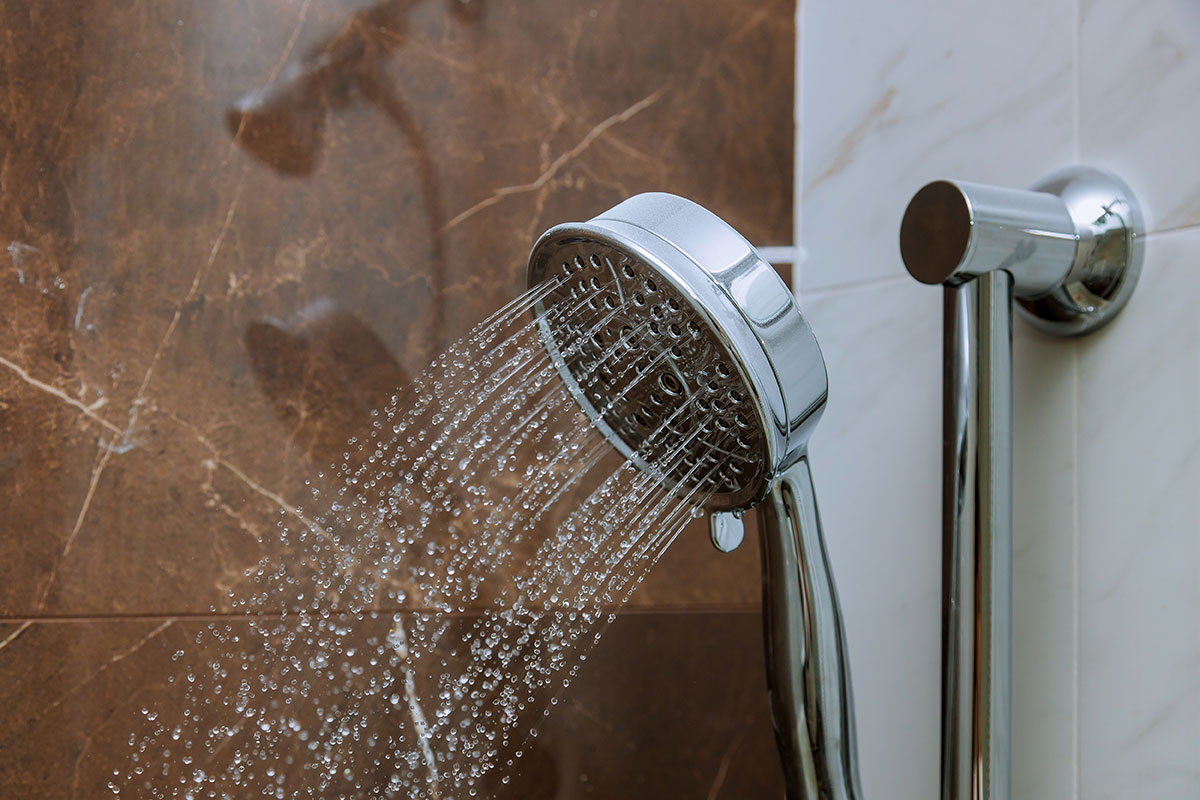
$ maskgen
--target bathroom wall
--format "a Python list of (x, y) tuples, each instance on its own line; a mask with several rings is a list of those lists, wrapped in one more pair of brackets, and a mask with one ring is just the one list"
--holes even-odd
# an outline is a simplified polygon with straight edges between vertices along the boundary
[[(0, 704), (0, 794), (25, 797), (97, 797), (127, 758), (142, 708), (177, 697), (175, 654), (214, 620), (243, 624), (226, 602), (246, 567), (275, 551), (276, 520), (300, 513), (306, 486), (365, 425), (369, 411), (414, 377), (433, 354), (522, 288), (523, 260), (533, 236), (554, 222), (587, 217), (632, 192), (664, 188), (706, 203), (761, 245), (802, 244), (809, 255), (794, 279), (829, 362), (832, 401), (813, 443), (814, 468), (849, 632), (866, 797), (927, 799), (938, 791), (940, 296), (905, 275), (895, 245), (905, 201), (923, 182), (945, 176), (1023, 186), (1059, 165), (1083, 160), (1119, 171), (1145, 201), (1150, 225), (1142, 286), (1113, 327), (1085, 341), (1057, 341), (1016, 324), (1015, 797), (1192, 797), (1200, 783), (1200, 529), (1200, 184), (1194, 151), (1200, 127), (1200, 14), (1189, 0), (1023, 0), (983, 5), (948, 0), (736, 3), (731, 0), (644, 3), (310, 0), (120, 3), (102, 1), (0, 5), (0, 87)], [(763, 693), (755, 544), (721, 557), (697, 528), (681, 539), (611, 628), (506, 791), (514, 797), (776, 797), (780, 786)], [(235, 103), (258, 87), (289, 113), (246, 120)], [(297, 79), (317, 55), (355, 53), (345, 71)], [(379, 609), (364, 622), (364, 635), (396, 609)]]
[(830, 406), (813, 442), (814, 466), (849, 634), (865, 796), (915, 800), (938, 796), (941, 329), (941, 292), (912, 282), (897, 255), (897, 228), (908, 198), (930, 179), (954, 178), (1022, 187), (1058, 166), (1079, 162), (1110, 168), (1125, 178), (1143, 201), (1148, 220), (1144, 274), (1129, 307), (1111, 327), (1081, 342), (1047, 339), (1018, 320), (1015, 330), (1014, 798), (1196, 798), (1200, 779), (1200, 330), (1195, 310), (1200, 299), (1200, 8), (1189, 0), (1020, 0), (989, 4), (933, 0), (906, 2), (808, 0), (799, 11), (796, 229), (809, 257), (800, 268), (799, 294), (830, 362)]
[[(97, 798), (125, 770), (146, 727), (180, 719), (184, 665), (208, 657), (198, 643), (214, 621), (244, 642), (250, 621), (228, 598), (258, 559), (292, 559), (278, 532), (314, 513), (307, 489), (369, 425), (369, 413), (411, 382), (437, 352), (524, 288), (524, 260), (537, 233), (558, 222), (585, 219), (634, 192), (655, 189), (686, 194), (721, 214), (761, 245), (792, 243), (794, 4), (787, 0), (745, 6), (728, 0), (588, 3), (571, 0), (387, 0), (232, 0), (129, 2), (0, 3), (0, 8), (0, 294), (0, 789), (5, 798)], [(501, 797), (743, 798), (778, 795), (782, 788), (767, 710), (760, 637), (758, 558), (753, 538), (734, 555), (716, 554), (702, 525), (688, 530), (609, 630), (508, 785), (494, 787)], [(380, 607), (360, 618), (344, 615), (355, 637), (378, 636), (399, 609)], [(291, 776), (287, 796), (305, 796), (304, 777)], [(150, 722), (142, 708), (166, 709)]]

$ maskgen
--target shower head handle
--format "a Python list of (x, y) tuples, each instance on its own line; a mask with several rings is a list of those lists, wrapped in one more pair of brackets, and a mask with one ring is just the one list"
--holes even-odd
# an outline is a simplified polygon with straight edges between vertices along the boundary
[[(849, 673), (841, 616), (809, 472), (806, 445), (826, 403), (828, 384), (821, 350), (789, 289), (753, 246), (719, 217), (687, 200), (666, 193), (634, 196), (591, 220), (552, 228), (536, 242), (529, 260), (528, 285), (550, 284), (551, 305), (534, 305), (545, 346), (572, 396), (609, 442), (641, 468), (673, 478), (684, 495), (703, 488), (707, 509), (732, 511), (711, 520), (713, 538), (719, 549), (732, 548), (740, 539), (740, 510), (757, 505), (763, 560), (764, 626), (771, 708), (789, 800), (858, 800), (859, 793)], [(681, 417), (712, 439), (678, 435), (684, 465), (711, 464), (718, 481), (658, 468), (647, 445)], [(604, 363), (604, 354), (623, 350), (637, 354), (635, 368), (650, 388), (619, 380)]]
[(769, 497), (757, 507), (763, 579), (763, 618), (769, 695), (776, 740), (782, 757), (787, 800), (862, 800), (857, 754), (854, 705), (847, 646), (838, 595), (825, 544), (807, 455), (773, 482)]

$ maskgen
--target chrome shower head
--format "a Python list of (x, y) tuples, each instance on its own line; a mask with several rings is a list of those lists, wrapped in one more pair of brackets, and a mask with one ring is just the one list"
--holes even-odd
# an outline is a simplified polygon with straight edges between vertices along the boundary
[(567, 388), (595, 426), (625, 456), (685, 494), (696, 492), (711, 511), (735, 511), (734, 515), (713, 513), (713, 541), (724, 550), (722, 529), (737, 528), (728, 541), (740, 541), (739, 510), (757, 505), (763, 574), (763, 608), (769, 695), (789, 800), (860, 799), (850, 680), (838, 600), (826, 553), (807, 456), (807, 444), (827, 399), (827, 376), (821, 351), (791, 292), (753, 246), (722, 220), (694, 203), (669, 194), (643, 194), (631, 198), (587, 222), (555, 226), (538, 239), (529, 259), (528, 284), (540, 288), (534, 310), (544, 343)]
[[(588, 416), (618, 450), (644, 468), (654, 456), (682, 446), (689, 451), (668, 476), (687, 484), (687, 475), (700, 475), (712, 509), (737, 509), (754, 505), (765, 497), (775, 476), (800, 460), (828, 393), (822, 352), (788, 288), (752, 245), (719, 217), (690, 201), (666, 193), (636, 195), (585, 223), (557, 225), (541, 236), (532, 251), (527, 272), (530, 287), (554, 280), (555, 288), (533, 309), (564, 382)], [(603, 359), (613, 349), (628, 353), (624, 365)], [(646, 377), (629, 386), (624, 379), (630, 369)], [(711, 469), (695, 469), (697, 459), (710, 459)], [(659, 435), (649, 452), (645, 444), (657, 429)], [(684, 446), (680, 440), (690, 430), (696, 438)]]

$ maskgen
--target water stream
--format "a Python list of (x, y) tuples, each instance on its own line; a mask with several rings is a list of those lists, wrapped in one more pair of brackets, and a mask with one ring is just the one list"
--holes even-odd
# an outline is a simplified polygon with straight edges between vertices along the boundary
[[(231, 604), (247, 618), (213, 622), (175, 656), (178, 667), (169, 703), (143, 709), (144, 728), (130, 736), (130, 764), (114, 771), (109, 787), (114, 794), (163, 798), (331, 797), (485, 798), (502, 789), (539, 725), (574, 679), (605, 627), (708, 497), (707, 489), (671, 490), (671, 484), (700, 487), (719, 460), (708, 456), (734, 445), (719, 435), (687, 394), (636, 450), (642, 467), (617, 453), (577, 404), (558, 374), (556, 360), (593, 352), (582, 390), (601, 387), (609, 404), (657, 376), (658, 360), (634, 346), (642, 328), (626, 326), (617, 342), (592, 350), (592, 335), (622, 312), (619, 307), (550, 355), (529, 312), (556, 287), (547, 283), (514, 300), (436, 358), (414, 383), (373, 415), (370, 430), (349, 441), (343, 460), (309, 483), (309, 499), (299, 514), (280, 514), (277, 543), (230, 593)], [(547, 319), (572, 315), (572, 301), (549, 306)]]

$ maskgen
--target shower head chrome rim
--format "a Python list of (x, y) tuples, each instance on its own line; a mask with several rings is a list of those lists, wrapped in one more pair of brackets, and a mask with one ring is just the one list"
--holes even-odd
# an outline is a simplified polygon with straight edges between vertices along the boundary
[[(694, 404), (716, 423), (728, 427), (727, 440), (740, 445), (730, 450), (717, 448), (713, 470), (720, 476), (706, 505), (712, 508), (745, 508), (764, 497), (773, 478), (799, 460), (826, 401), (827, 378), (820, 350), (790, 291), (772, 268), (744, 238), (717, 216), (684, 198), (656, 193), (635, 196), (585, 223), (558, 225), (541, 236), (531, 252), (528, 273), (530, 287), (557, 279), (556, 295), (533, 308), (545, 343), (564, 382), (586, 414), (614, 447), (642, 468), (651, 468), (638, 454), (641, 430), (629, 417), (652, 412)], [(589, 392), (579, 366), (559, 350), (565, 326), (594, 323), (598, 346), (636, 340), (658, 364), (660, 386), (678, 402), (644, 406), (610, 400), (599, 385)], [(577, 303), (580, 318), (547, 320), (550, 301)], [(599, 324), (608, 319), (621, 323), (618, 327)]]

